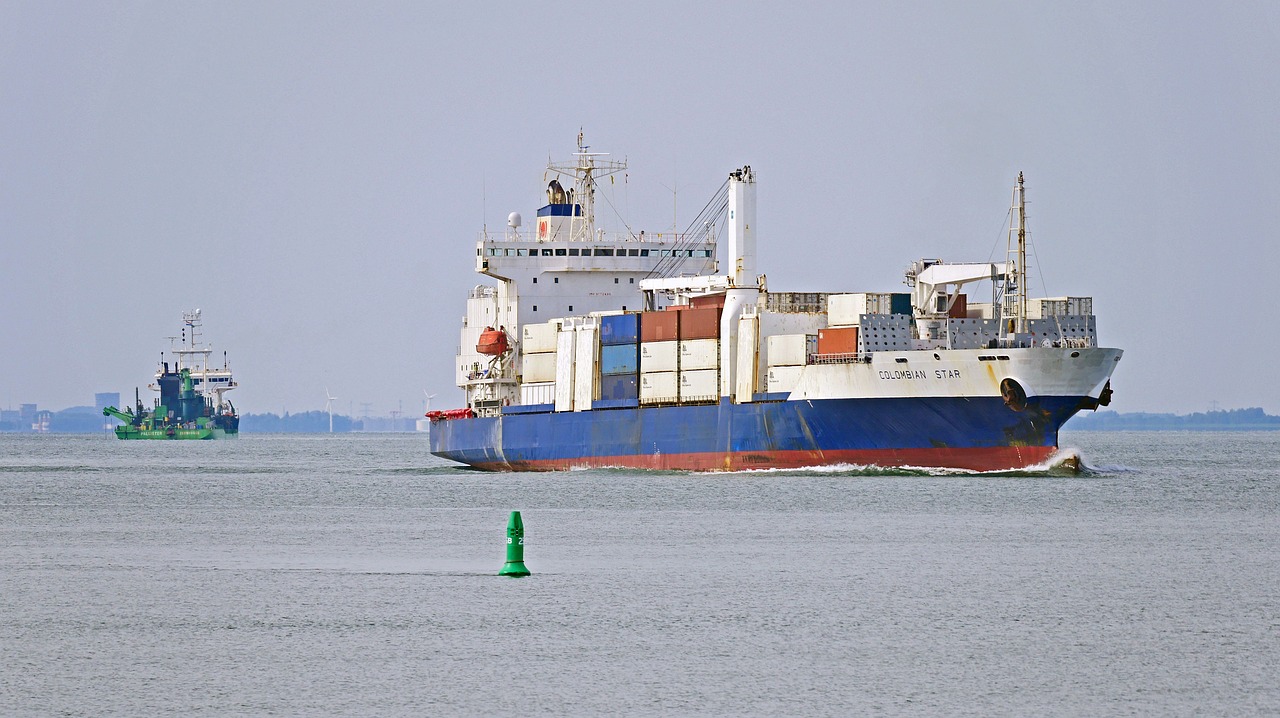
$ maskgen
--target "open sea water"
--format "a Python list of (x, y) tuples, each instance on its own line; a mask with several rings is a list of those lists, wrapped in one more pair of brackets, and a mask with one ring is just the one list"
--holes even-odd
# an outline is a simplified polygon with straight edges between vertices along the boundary
[[(1280, 433), (1063, 433), (1089, 468), (1078, 476), (1042, 471), (989, 475), (867, 469), (699, 474), (599, 470), (496, 475), (465, 470), (430, 456), (423, 435), (250, 435), (224, 442), (120, 442), (104, 436), (0, 436), (0, 716), (315, 715), (796, 715), (1279, 715), (1280, 700)], [(509, 511), (522, 510), (531, 578), (500, 578)]]

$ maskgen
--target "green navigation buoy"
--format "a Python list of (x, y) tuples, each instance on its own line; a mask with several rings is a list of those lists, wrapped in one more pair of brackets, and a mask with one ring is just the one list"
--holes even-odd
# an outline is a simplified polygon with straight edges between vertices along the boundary
[(507, 529), (507, 546), (506, 561), (499, 573), (500, 576), (522, 577), (527, 576), (531, 573), (524, 564), (524, 529), (520, 511), (512, 511), (509, 518)]

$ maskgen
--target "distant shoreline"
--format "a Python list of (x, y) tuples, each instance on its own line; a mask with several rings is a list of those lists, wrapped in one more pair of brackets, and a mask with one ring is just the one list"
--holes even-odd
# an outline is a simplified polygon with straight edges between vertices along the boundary
[(1145, 413), (1121, 413), (1110, 411), (1077, 414), (1064, 425), (1063, 429), (1070, 431), (1209, 431), (1213, 432), (1234, 431), (1269, 431), (1280, 430), (1280, 416), (1267, 415), (1260, 407), (1219, 411), (1204, 412), (1185, 415)]

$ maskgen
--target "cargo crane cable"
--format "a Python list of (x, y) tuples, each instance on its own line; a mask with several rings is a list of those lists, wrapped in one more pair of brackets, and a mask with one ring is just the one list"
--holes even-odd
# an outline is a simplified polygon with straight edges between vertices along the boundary
[(664, 278), (671, 276), (676, 272), (687, 257), (676, 257), (677, 251), (681, 251), (693, 243), (693, 239), (688, 239), (699, 224), (710, 225), (718, 223), (718, 217), (727, 210), (728, 198), (728, 179), (712, 197), (691, 223), (685, 233), (686, 239), (682, 241), (678, 240), (672, 247), (671, 254), (667, 257), (663, 257), (654, 267), (646, 277), (651, 277), (656, 274)]
[(697, 227), (718, 227), (727, 213), (729, 198), (729, 181), (727, 178), (721, 186), (689, 225), (682, 240), (678, 240), (672, 245), (671, 254), (667, 257), (663, 257), (644, 278), (649, 278), (655, 275), (665, 278), (675, 274), (689, 256), (676, 256), (678, 251), (682, 252), (695, 243), (694, 232)]

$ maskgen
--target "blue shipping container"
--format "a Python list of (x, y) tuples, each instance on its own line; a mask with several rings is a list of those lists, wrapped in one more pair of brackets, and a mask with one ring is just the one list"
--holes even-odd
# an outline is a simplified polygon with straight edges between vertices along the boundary
[(616, 315), (608, 315), (601, 317), (600, 336), (602, 345), (608, 346), (612, 345), (635, 344), (639, 342), (639, 313), (634, 313)]
[(891, 305), (890, 309), (892, 314), (901, 315), (912, 315), (911, 296), (909, 293), (892, 293), (890, 301)]
[(607, 375), (601, 377), (601, 392), (600, 399), (605, 400), (638, 399), (638, 374), (629, 375)]
[(637, 374), (639, 369), (639, 344), (627, 344), (626, 345), (602, 346), (601, 350), (600, 371), (602, 375)]

